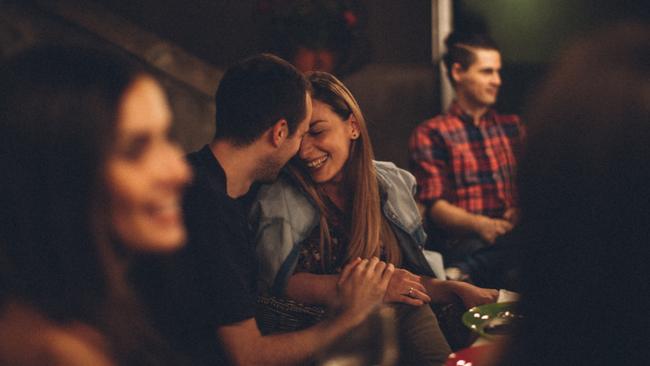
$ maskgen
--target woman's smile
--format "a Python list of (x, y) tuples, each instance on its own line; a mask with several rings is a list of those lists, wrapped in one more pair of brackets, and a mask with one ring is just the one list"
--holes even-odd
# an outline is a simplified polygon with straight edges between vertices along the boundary
[(161, 224), (168, 225), (174, 225), (181, 224), (182, 222), (180, 198), (176, 196), (147, 205), (145, 205), (144, 209), (148, 216), (150, 216), (152, 220)]
[(329, 156), (330, 155), (326, 154), (322, 156), (313, 160), (309, 161), (306, 162), (306, 166), (311, 169), (317, 169), (321, 167), (326, 161), (329, 157)]

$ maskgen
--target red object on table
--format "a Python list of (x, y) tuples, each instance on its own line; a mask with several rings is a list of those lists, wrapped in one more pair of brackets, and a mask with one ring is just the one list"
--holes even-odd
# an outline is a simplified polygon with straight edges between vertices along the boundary
[(486, 344), (465, 348), (451, 354), (445, 364), (445, 366), (482, 366), (492, 364), (495, 358), (497, 349), (496, 345), (489, 343), (491, 344)]

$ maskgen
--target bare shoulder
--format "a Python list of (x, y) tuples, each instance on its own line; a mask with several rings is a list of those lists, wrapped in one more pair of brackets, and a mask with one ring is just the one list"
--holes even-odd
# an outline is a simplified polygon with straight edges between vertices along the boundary
[(56, 327), (49, 328), (43, 335), (43, 351), (42, 355), (47, 359), (49, 365), (66, 365), (77, 366), (86, 365), (109, 366), (115, 365), (108, 356), (104, 339), (100, 334), (87, 326), (79, 325), (64, 328)]
[(19, 366), (48, 365), (54, 366), (61, 365), (87, 365), (110, 366), (114, 365), (107, 354), (103, 339), (99, 333), (88, 326), (82, 325), (61, 326), (47, 319), (32, 309), (22, 306), (11, 305), (4, 309), (0, 322), (0, 364), (21, 365)]

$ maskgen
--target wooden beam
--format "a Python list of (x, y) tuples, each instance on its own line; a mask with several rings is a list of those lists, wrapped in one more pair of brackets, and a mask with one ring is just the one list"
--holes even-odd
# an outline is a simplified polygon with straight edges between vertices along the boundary
[(92, 1), (64, 0), (40, 0), (38, 5), (45, 10), (49, 11), (111, 43), (145, 61), (155, 68), (189, 85), (211, 98), (224, 71), (192, 55), (183, 49), (169, 42), (123, 18), (109, 11), (99, 4)]

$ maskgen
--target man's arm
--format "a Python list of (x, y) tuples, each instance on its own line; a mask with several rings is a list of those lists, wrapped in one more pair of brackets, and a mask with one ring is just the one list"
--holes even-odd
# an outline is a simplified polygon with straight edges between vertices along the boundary
[(254, 319), (247, 319), (241, 322), (225, 326), (218, 327), (217, 334), (224, 348), (235, 365), (289, 365), (302, 363), (362, 322), (381, 302), (394, 270), (392, 265), (381, 262), (376, 258), (369, 260), (356, 260), (345, 267), (338, 281), (339, 314), (335, 318), (324, 321), (306, 330), (296, 332), (266, 336), (262, 336)]
[(294, 274), (289, 278), (285, 292), (287, 297), (305, 304), (312, 304), (324, 306), (331, 308), (335, 305), (337, 297), (337, 284), (339, 276), (336, 275), (315, 274), (304, 272)]
[(429, 218), (435, 223), (445, 230), (459, 234), (476, 233), (484, 240), (489, 243), (493, 243), (497, 237), (506, 233), (512, 229), (513, 225), (509, 221), (502, 219), (495, 219), (480, 215), (473, 214), (442, 199), (435, 201), (428, 211)]
[(217, 328), (217, 334), (234, 365), (289, 365), (302, 363), (317, 352), (352, 328), (349, 323), (345, 323), (342, 319), (326, 320), (306, 330), (275, 335), (262, 336), (257, 326), (255, 319), (251, 318), (239, 323)]

